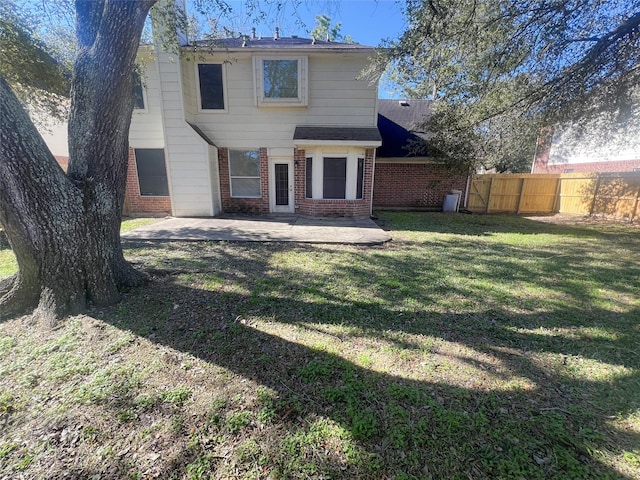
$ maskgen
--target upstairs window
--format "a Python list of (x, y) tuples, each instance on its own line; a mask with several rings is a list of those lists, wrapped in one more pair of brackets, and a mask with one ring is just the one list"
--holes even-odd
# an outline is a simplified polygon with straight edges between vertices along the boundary
[(230, 175), (231, 197), (238, 198), (258, 198), (261, 196), (260, 177), (260, 156), (258, 150), (229, 150), (229, 169)]
[(145, 110), (145, 104), (144, 91), (140, 74), (136, 71), (134, 71), (133, 76), (133, 87), (134, 105), (134, 109), (141, 110)]
[(200, 106), (201, 110), (225, 110), (223, 75), (223, 64), (198, 64), (199, 89), (200, 97)]
[(298, 83), (299, 79), (298, 64), (298, 60), (268, 60), (263, 60), (263, 68), (264, 76), (263, 81), (264, 95), (265, 99), (298, 99)]
[(307, 57), (288, 58), (254, 57), (255, 80), (257, 101), (259, 106), (307, 106)]

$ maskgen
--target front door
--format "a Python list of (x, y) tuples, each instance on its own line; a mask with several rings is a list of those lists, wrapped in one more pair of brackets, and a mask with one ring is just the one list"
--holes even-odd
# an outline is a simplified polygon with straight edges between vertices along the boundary
[(282, 213), (294, 213), (293, 178), (293, 162), (290, 160), (274, 160), (270, 162), (270, 206), (271, 212)]

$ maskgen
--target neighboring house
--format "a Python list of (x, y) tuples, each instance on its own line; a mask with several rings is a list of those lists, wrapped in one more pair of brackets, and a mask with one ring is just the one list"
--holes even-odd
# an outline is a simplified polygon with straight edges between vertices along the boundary
[(613, 129), (603, 116), (584, 125), (560, 126), (543, 130), (538, 141), (538, 145), (531, 172), (535, 174), (548, 173), (569, 173), (592, 172), (596, 173), (613, 172), (625, 172), (640, 171), (640, 125), (636, 122), (629, 122), (626, 130)]
[(130, 133), (130, 156), (126, 213), (165, 213), (177, 216), (212, 216), (222, 213), (297, 213), (317, 216), (330, 215), (365, 217), (371, 214), (375, 148), (382, 144), (377, 127), (377, 85), (359, 76), (373, 53), (372, 47), (299, 38), (276, 38), (234, 38), (217, 40), (215, 48), (198, 42), (187, 47), (190, 60), (157, 50), (144, 64), (144, 77), (140, 108), (134, 111)]
[(373, 204), (375, 209), (405, 209), (438, 210), (442, 208), (445, 195), (450, 194), (453, 189), (465, 192), (467, 180), (466, 175), (454, 175), (442, 164), (425, 154), (415, 154), (411, 147), (426, 139), (428, 135), (422, 126), (430, 114), (431, 100), (378, 100), (378, 125), (382, 138), (382, 146), (378, 148), (376, 154), (374, 192)]

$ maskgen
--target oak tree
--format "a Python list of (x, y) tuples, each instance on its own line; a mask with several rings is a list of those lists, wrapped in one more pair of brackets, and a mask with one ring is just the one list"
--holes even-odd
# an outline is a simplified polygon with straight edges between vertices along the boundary
[[(128, 135), (134, 103), (133, 86), (136, 56), (143, 32), (147, 32), (149, 13), (153, 8), (153, 39), (159, 47), (178, 52), (179, 33), (188, 31), (189, 21), (178, 0), (63, 0), (31, 4), (0, 0), (0, 165), (0, 223), (16, 257), (19, 270), (17, 274), (0, 282), (0, 319), (36, 308), (36, 313), (52, 321), (64, 314), (83, 311), (89, 303), (104, 305), (115, 303), (124, 289), (141, 284), (145, 278), (124, 259), (119, 234), (128, 160)], [(47, 45), (35, 35), (27, 16), (15, 12), (30, 5), (52, 6), (72, 13), (75, 20), (75, 52), (70, 66), (55, 59)], [(36, 129), (20, 100), (43, 105), (49, 114), (56, 114), (59, 98), (69, 96), (68, 138), (69, 158), (67, 173), (63, 172)], [(225, 0), (194, 0), (190, 3), (198, 15), (233, 16), (233, 10)], [(270, 0), (244, 0), (244, 14), (248, 21), (255, 22), (266, 17), (262, 5), (269, 6)], [(48, 25), (45, 31), (53, 33), (55, 25)], [(287, 2), (273, 1), (279, 9)], [(295, 9), (300, 0), (289, 0)]]
[(381, 63), (392, 61), (396, 68), (397, 80), (407, 87), (408, 96), (434, 99), (434, 113), (427, 125), (434, 135), (430, 142), (430, 150), (455, 165), (474, 167), (479, 163), (500, 169), (522, 170), (532, 160), (536, 137), (541, 126), (558, 122), (577, 121), (607, 113), (612, 120), (623, 126), (638, 115), (640, 68), (640, 0), (515, 0), (408, 0), (406, 4), (407, 30), (397, 41), (389, 42)]
[[(60, 168), (2, 73), (0, 77), (0, 222), (17, 259), (19, 273), (0, 283), (0, 314), (4, 317), (38, 307), (37, 312), (48, 318), (84, 310), (89, 301), (99, 305), (110, 304), (117, 300), (122, 289), (140, 283), (143, 277), (123, 258), (119, 232), (126, 177), (129, 125), (133, 109), (132, 72), (145, 20), (155, 0), (76, 0), (75, 5), (76, 50), (70, 92), (69, 137), (69, 162), (67, 174)], [(12, 56), (8, 61), (15, 62), (18, 57)]]

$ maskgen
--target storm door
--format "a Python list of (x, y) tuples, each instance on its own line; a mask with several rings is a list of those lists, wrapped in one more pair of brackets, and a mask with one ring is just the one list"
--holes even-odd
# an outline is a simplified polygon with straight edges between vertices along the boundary
[(283, 161), (277, 160), (270, 163), (270, 206), (272, 212), (286, 213), (290, 213), (294, 212), (293, 185), (293, 162), (288, 160)]

